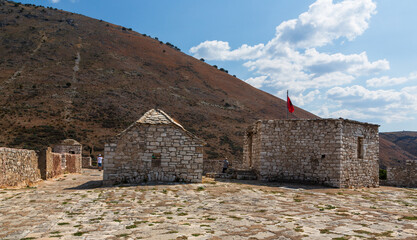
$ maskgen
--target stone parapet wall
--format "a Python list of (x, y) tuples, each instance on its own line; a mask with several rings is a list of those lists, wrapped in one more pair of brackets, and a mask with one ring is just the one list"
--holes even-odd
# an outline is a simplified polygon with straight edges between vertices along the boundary
[(203, 169), (203, 149), (201, 143), (195, 140), (191, 137), (182, 129), (172, 125), (142, 124), (138, 124), (123, 132), (121, 135), (105, 144), (105, 150), (103, 166), (104, 172), (103, 178), (104, 184), (127, 183), (136, 183), (148, 181), (170, 181), (201, 182)]
[(27, 186), (40, 180), (41, 180), (41, 176), (40, 171), (38, 167), (38, 157), (35, 151), (31, 150), (20, 149), (16, 149), (0, 147), (0, 187), (10, 187)]
[(386, 184), (391, 186), (404, 187), (408, 187), (417, 188), (417, 160), (407, 160), (405, 163), (399, 166), (393, 167), (388, 167), (387, 170), (387, 177)]
[[(254, 170), (260, 180), (272, 181), (274, 180), (294, 182), (307, 182), (321, 184), (336, 187), (375, 187), (379, 186), (378, 171), (378, 126), (344, 119), (317, 119), (313, 120), (260, 120), (248, 128), (244, 140), (244, 165)], [(358, 158), (358, 138), (362, 139), (365, 153), (363, 158)]]

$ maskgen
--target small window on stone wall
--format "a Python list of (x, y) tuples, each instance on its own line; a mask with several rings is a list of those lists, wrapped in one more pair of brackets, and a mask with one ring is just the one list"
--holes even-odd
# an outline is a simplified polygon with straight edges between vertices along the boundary
[(364, 146), (363, 142), (364, 138), (362, 137), (358, 137), (357, 144), (357, 158), (359, 159), (363, 159), (364, 157)]
[(160, 167), (161, 165), (161, 154), (159, 153), (153, 153), (152, 158), (152, 162), (151, 166), (154, 167)]

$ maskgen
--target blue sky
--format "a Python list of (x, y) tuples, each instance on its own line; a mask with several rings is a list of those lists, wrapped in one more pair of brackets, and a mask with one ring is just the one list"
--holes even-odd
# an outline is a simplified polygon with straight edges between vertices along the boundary
[(184, 52), (197, 58), (205, 58), (207, 63), (225, 68), (232, 74), (258, 88), (284, 99), (286, 90), (290, 90), (290, 96), (294, 105), (301, 107), (322, 117), (340, 117), (381, 124), (380, 131), (399, 131), (406, 130), (417, 131), (417, 23), (417, 2), (413, 0), (394, 1), (390, 0), (319, 0), (315, 1), (265, 0), (128, 0), (26, 0), (21, 2), (49, 6), (81, 14), (131, 28), (135, 31), (156, 37), (165, 42), (170, 42), (179, 47)]

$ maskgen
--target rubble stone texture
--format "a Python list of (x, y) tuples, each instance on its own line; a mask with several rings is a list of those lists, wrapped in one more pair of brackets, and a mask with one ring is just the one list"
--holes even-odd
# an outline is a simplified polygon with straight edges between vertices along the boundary
[(186, 130), (178, 123), (161, 110), (152, 109), (124, 131), (106, 143), (103, 165), (104, 174), (103, 175), (104, 184), (127, 183), (137, 183), (147, 181), (170, 181), (201, 182), (203, 169), (203, 144), (205, 143)]
[(38, 157), (35, 151), (31, 150), (17, 149), (0, 147), (0, 187), (7, 187), (28, 186), (33, 183), (38, 182), (41, 178), (40, 172), (38, 168)]
[(379, 146), (378, 125), (343, 119), (326, 119), (300, 120), (260, 120), (248, 128), (244, 140), (244, 166), (253, 169), (260, 180), (270, 180), (298, 181), (316, 183), (340, 188), (375, 187), (379, 186), (378, 162), (379, 154)]
[(63, 174), (63, 170), (61, 166), (62, 159), (61, 158), (61, 154), (57, 153), (53, 153), (51, 148), (49, 147), (40, 152), (39, 157), (39, 165), (38, 165), (40, 170), (42, 179), (44, 180), (48, 179), (53, 178), (62, 174)]
[(81, 156), (78, 154), (61, 154), (61, 158), (65, 158), (66, 165), (65, 172), (70, 173), (81, 173)]
[(388, 167), (387, 170), (387, 182), (386, 180), (387, 185), (402, 187), (409, 187), (416, 188), (417, 186), (417, 160), (407, 160), (404, 164), (399, 166), (393, 167)]
[(92, 161), (91, 157), (82, 157), (82, 168), (88, 168), (92, 167)]
[[(73, 139), (65, 139), (58, 144), (53, 147), (53, 152), (57, 153), (66, 154), (64, 153), (73, 154), (79, 155), (79, 160), (81, 161), (82, 157), (82, 146), (80, 143)], [(63, 155), (62, 158), (62, 168), (66, 168), (67, 167), (65, 155)], [(80, 163), (81, 166), (81, 162)]]

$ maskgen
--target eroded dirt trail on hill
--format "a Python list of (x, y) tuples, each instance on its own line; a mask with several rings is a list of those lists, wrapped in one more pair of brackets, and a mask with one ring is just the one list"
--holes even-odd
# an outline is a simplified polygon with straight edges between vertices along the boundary
[(169, 184), (109, 187), (100, 187), (102, 177), (101, 172), (86, 169), (82, 175), (67, 175), (61, 178), (44, 182), (33, 188), (17, 190), (2, 190), (0, 196), (0, 239), (19, 239), (23, 238), (46, 239), (52, 238), (69, 239), (211, 239), (361, 239), (414, 239), (417, 234), (417, 189), (382, 188), (357, 190), (329, 189), (317, 187), (287, 184), (263, 184), (253, 181), (221, 182), (206, 178), (202, 184)]

